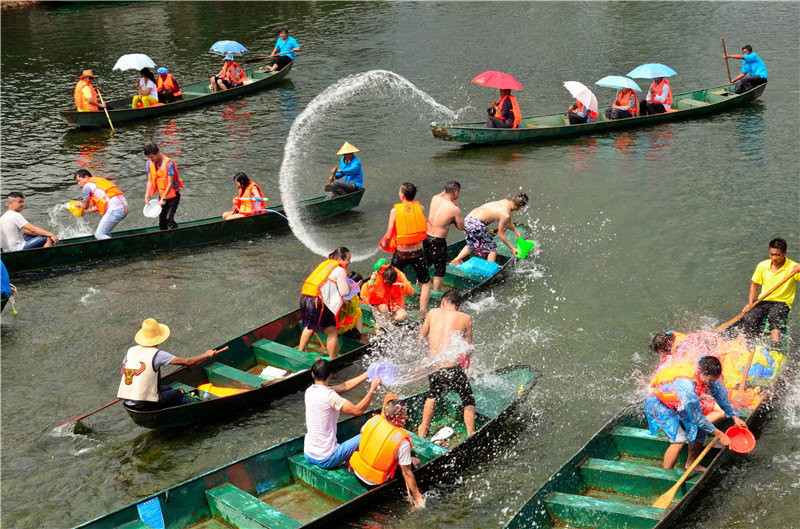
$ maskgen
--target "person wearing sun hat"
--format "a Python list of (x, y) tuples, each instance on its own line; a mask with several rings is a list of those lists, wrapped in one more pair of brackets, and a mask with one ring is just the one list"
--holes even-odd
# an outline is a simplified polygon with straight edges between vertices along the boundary
[(224, 62), (221, 71), (210, 79), (212, 91), (216, 92), (219, 90), (225, 90), (243, 85), (246, 79), (246, 75), (240, 65), (235, 62), (232, 53), (227, 53), (224, 57)]
[(172, 74), (164, 66), (157, 69), (158, 76), (157, 79), (157, 89), (159, 102), (164, 103), (171, 103), (178, 99), (182, 99), (182, 92), (177, 82)]
[(99, 77), (94, 75), (92, 70), (84, 70), (80, 76), (74, 90), (74, 101), (79, 112), (88, 111), (96, 111), (100, 108), (106, 108), (105, 104), (98, 101), (97, 90), (92, 85), (92, 79)]
[(149, 411), (189, 403), (189, 399), (179, 390), (166, 385), (160, 386), (160, 368), (167, 365), (194, 365), (212, 356), (216, 351), (208, 350), (203, 354), (188, 358), (178, 357), (156, 347), (169, 337), (171, 331), (167, 325), (159, 324), (153, 317), (143, 321), (141, 328), (134, 337), (136, 345), (128, 349), (122, 363), (121, 378), (117, 397), (124, 399), (125, 406), (141, 411)]
[[(342, 155), (339, 166), (332, 168), (329, 183), (326, 187), (326, 191), (330, 192), (329, 198), (333, 197), (353, 193), (363, 188), (363, 173), (360, 160), (353, 154), (360, 150), (346, 141), (336, 155)], [(342, 178), (345, 177), (343, 182), (337, 180)]]

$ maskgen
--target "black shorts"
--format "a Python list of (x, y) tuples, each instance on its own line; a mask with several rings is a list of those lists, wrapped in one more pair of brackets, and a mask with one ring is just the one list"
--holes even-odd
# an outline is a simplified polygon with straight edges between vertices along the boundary
[(745, 333), (750, 337), (758, 336), (763, 330), (765, 320), (769, 318), (769, 326), (770, 330), (779, 329), (782, 333), (786, 326), (786, 320), (790, 311), (789, 307), (786, 303), (773, 301), (762, 301), (747, 313), (744, 317), (742, 323)]
[(290, 63), (292, 62), (292, 59), (286, 55), (282, 55), (284, 56), (279, 56), (274, 58), (271, 64), (277, 64), (278, 66), (278, 70), (282, 69)]
[(334, 314), (325, 306), (320, 298), (305, 295), (301, 295), (300, 306), (302, 317), (302, 323), (305, 328), (309, 328), (315, 331), (324, 331), (327, 327), (336, 327), (336, 319)]
[(475, 401), (469, 381), (461, 366), (457, 365), (452, 367), (440, 369), (428, 376), (430, 387), (427, 397), (437, 402), (449, 390), (456, 392), (460, 397), (463, 406), (475, 406)]
[(218, 76), (215, 76), (215, 80), (221, 80), (224, 86), (228, 89), (244, 85), (242, 84), (244, 83), (239, 83), (230, 81), (223, 79)]
[(434, 266), (434, 277), (445, 277), (448, 258), (447, 243), (446, 239), (428, 235), (423, 242), (423, 246), (428, 264)]
[(412, 266), (416, 275), (417, 281), (421, 284), (430, 283), (430, 275), (429, 266), (424, 249), (419, 249), (420, 255), (413, 257), (400, 257), (397, 252), (392, 256), (391, 266), (401, 271), (408, 266)]

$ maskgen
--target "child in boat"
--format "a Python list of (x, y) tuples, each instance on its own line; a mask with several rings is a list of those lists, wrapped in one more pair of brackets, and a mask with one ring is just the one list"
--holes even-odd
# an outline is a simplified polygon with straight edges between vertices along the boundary
[(358, 272), (352, 271), (348, 274), (348, 284), (350, 284), (351, 289), (349, 294), (343, 297), (344, 303), (338, 315), (337, 334), (358, 340), (362, 339), (363, 325), (362, 312), (360, 307), (361, 301), (359, 295), (360, 290), (364, 282), (363, 278)]

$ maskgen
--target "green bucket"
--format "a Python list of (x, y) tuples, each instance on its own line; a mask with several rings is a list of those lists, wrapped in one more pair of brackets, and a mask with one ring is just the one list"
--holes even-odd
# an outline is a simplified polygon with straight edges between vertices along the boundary
[(516, 244), (516, 248), (518, 252), (518, 257), (521, 259), (525, 259), (536, 243), (535, 241), (530, 241), (520, 237), (521, 238), (517, 238)]

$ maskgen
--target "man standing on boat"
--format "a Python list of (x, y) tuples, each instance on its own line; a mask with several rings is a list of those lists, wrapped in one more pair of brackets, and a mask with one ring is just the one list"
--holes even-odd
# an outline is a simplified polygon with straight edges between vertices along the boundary
[[(342, 155), (339, 166), (332, 168), (328, 186), (326, 186), (326, 190), (330, 192), (329, 198), (353, 193), (363, 188), (363, 175), (362, 166), (359, 158), (353, 154), (360, 151), (348, 142), (345, 142), (336, 155)], [(345, 177), (343, 182), (337, 180), (342, 178)]]
[(725, 59), (731, 58), (743, 60), (742, 71), (730, 81), (736, 84), (733, 91), (738, 94), (748, 91), (758, 86), (767, 82), (768, 78), (767, 69), (764, 62), (760, 58), (752, 49), (751, 45), (745, 45), (742, 49), (742, 55), (724, 55)]
[(279, 38), (277, 39), (275, 47), (270, 56), (271, 57), (278, 55), (270, 65), (270, 71), (282, 69), (294, 60), (296, 56), (296, 52), (300, 50), (299, 44), (294, 38), (289, 36), (289, 31), (287, 27), (281, 27), (279, 31)]
[(8, 196), (8, 210), (0, 218), (0, 245), (3, 251), (13, 251), (32, 248), (49, 247), (58, 243), (59, 239), (56, 235), (33, 225), (26, 220), (22, 214), (24, 207), (24, 195), (19, 192), (10, 192)]
[(79, 112), (90, 111), (96, 111), (100, 108), (107, 108), (105, 104), (98, 101), (98, 96), (97, 91), (91, 81), (99, 76), (94, 75), (92, 70), (84, 70), (79, 79), (74, 90), (74, 101)]
[(521, 235), (511, 220), (511, 213), (521, 209), (527, 205), (529, 199), (525, 193), (519, 193), (511, 199), (505, 199), (487, 203), (471, 211), (464, 221), (465, 238), (467, 243), (452, 263), (459, 265), (471, 253), (495, 263), (497, 256), (497, 246), (489, 230), (488, 226), (494, 222), (499, 222), (497, 234), (501, 241), (511, 249), (514, 257), (518, 257), (518, 251), (508, 240), (505, 234), (506, 229), (511, 229), (519, 239)]
[(151, 196), (158, 195), (159, 204), (162, 208), (159, 218), (159, 230), (173, 229), (179, 227), (174, 218), (181, 197), (180, 188), (184, 187), (180, 178), (176, 165), (173, 160), (160, 153), (158, 147), (154, 142), (145, 146), (144, 153), (148, 160), (146, 165), (147, 179), (147, 184), (145, 198), (145, 205), (149, 202)]
[(447, 239), (450, 226), (455, 225), (457, 229), (464, 231), (464, 222), (460, 208), (455, 201), (460, 195), (461, 184), (456, 181), (450, 181), (445, 184), (444, 191), (432, 197), (429, 210), (427, 236), (423, 243), (428, 263), (434, 267), (433, 290), (442, 291), (448, 258)]
[[(745, 314), (742, 320), (743, 324), (742, 329), (750, 337), (758, 336), (762, 331), (765, 320), (769, 320), (771, 337), (774, 343), (779, 345), (781, 332), (785, 329), (787, 320), (795, 294), (800, 271), (800, 265), (786, 257), (787, 243), (783, 238), (774, 238), (769, 243), (769, 259), (759, 262), (752, 276), (747, 305), (742, 309)], [(789, 279), (757, 305), (754, 305), (760, 285), (762, 295), (788, 278)]]
[(84, 169), (80, 169), (75, 174), (75, 181), (82, 190), (83, 201), (82, 205), (83, 211), (98, 212), (102, 217), (95, 232), (95, 238), (99, 240), (111, 238), (111, 232), (116, 226), (127, 214), (128, 205), (124, 195), (117, 185), (106, 179), (92, 176), (90, 172)]
[(358, 448), (361, 437), (360, 434), (340, 444), (337, 441), (337, 422), (342, 411), (353, 416), (361, 416), (369, 406), (380, 382), (378, 378), (373, 379), (366, 395), (355, 405), (340, 395), (357, 387), (367, 379), (366, 372), (341, 384), (329, 386), (332, 375), (331, 363), (324, 359), (317, 359), (311, 369), (313, 384), (305, 391), (305, 403), (307, 432), (304, 439), (304, 455), (306, 460), (324, 469), (334, 469), (347, 460)]

